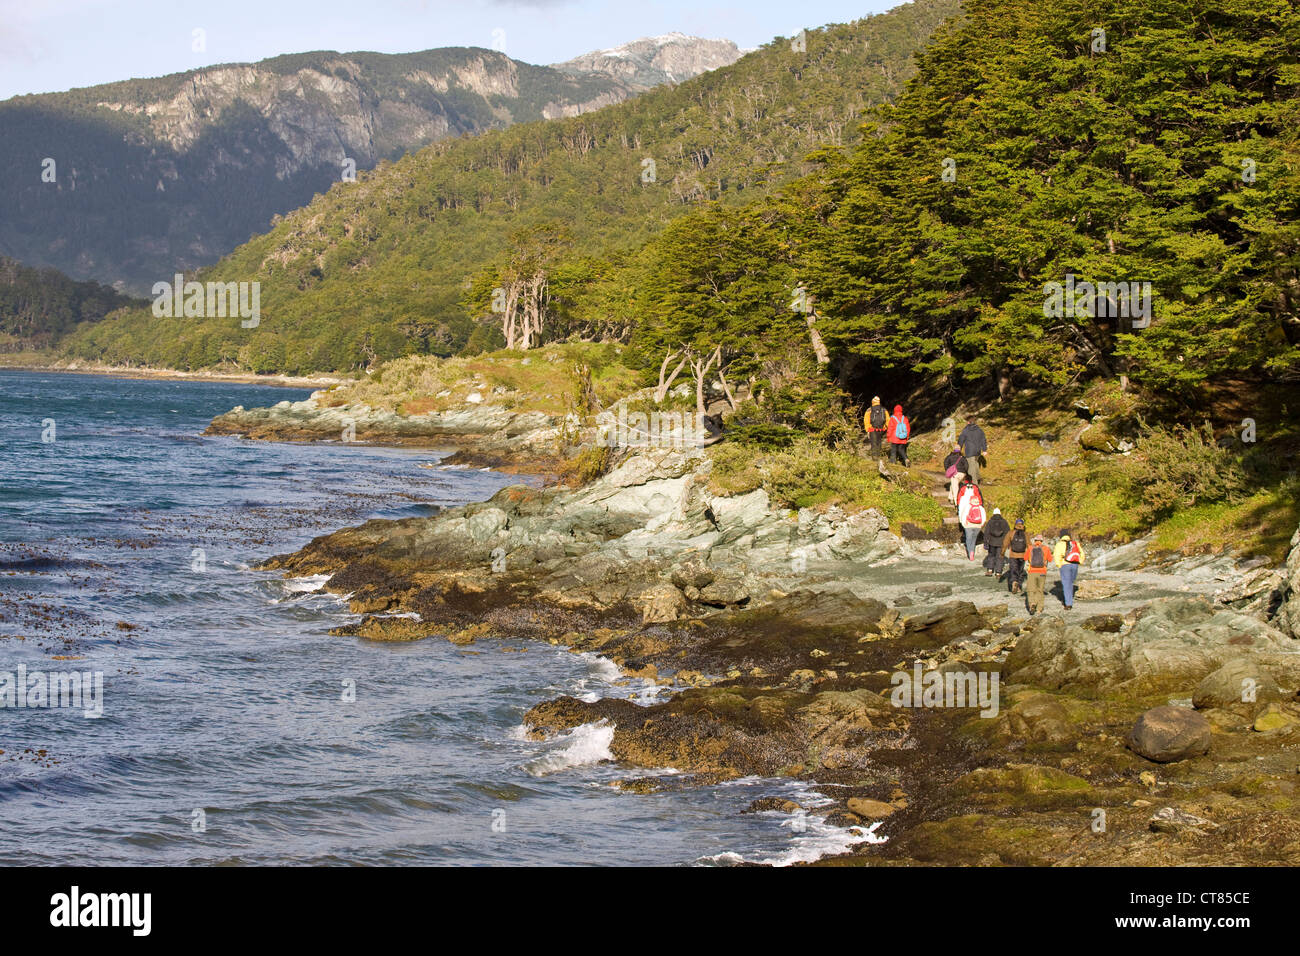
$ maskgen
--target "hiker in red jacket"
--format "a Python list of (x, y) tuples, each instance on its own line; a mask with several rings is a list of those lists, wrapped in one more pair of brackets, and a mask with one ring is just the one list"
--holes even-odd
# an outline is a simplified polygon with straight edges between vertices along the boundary
[(908, 467), (907, 454), (907, 449), (911, 436), (910, 422), (904, 414), (901, 404), (896, 404), (893, 413), (889, 418), (886, 427), (886, 434), (890, 447), (890, 461), (901, 463), (904, 467)]

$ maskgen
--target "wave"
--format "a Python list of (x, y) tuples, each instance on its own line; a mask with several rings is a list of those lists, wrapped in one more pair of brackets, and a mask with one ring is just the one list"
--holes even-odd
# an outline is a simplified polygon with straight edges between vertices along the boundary
[(284, 579), (281, 584), (285, 591), (291, 594), (313, 592), (320, 591), (332, 575), (322, 574), (313, 575)]
[(875, 832), (885, 821), (878, 821), (868, 826), (839, 827), (826, 823), (824, 819), (797, 813), (786, 815), (790, 818), (782, 821), (780, 825), (791, 830), (791, 844), (785, 851), (772, 855), (747, 857), (739, 852), (729, 851), (698, 859), (695, 864), (705, 866), (734, 866), (747, 863), (781, 867), (814, 862), (823, 857), (843, 853), (853, 846), (863, 843), (876, 845), (887, 842), (888, 838)]
[(525, 764), (523, 769), (531, 775), (539, 777), (565, 770), (615, 760), (610, 747), (614, 737), (615, 725), (604, 719), (580, 725), (553, 739), (547, 752)]

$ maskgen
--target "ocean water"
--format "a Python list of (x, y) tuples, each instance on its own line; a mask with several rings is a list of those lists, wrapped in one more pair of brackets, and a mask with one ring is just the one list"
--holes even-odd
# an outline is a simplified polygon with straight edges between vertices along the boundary
[[(253, 406), (306, 397), (303, 390), (204, 382), (140, 381), (85, 375), (0, 371), (0, 702), (15, 693), (0, 719), (0, 864), (146, 865), (273, 864), (672, 864), (791, 863), (838, 850), (860, 838), (820, 821), (816, 796), (794, 782), (756, 779), (647, 795), (620, 792), (612, 782), (647, 772), (610, 761), (611, 726), (589, 725), (552, 741), (527, 740), (520, 718), (535, 703), (560, 694), (650, 697), (656, 689), (628, 682), (604, 659), (525, 641), (457, 646), (438, 639), (388, 645), (327, 633), (355, 617), (315, 579), (288, 580), (250, 568), (262, 558), (298, 548), (314, 536), (373, 517), (406, 517), (489, 496), (516, 478), (491, 472), (438, 467), (439, 453), (336, 443), (278, 444), (200, 435), (210, 418), (238, 404)], [(76, 672), (92, 690), (76, 707), (17, 706), (18, 700)], [(753, 798), (790, 796), (811, 809), (809, 815), (740, 814)]]

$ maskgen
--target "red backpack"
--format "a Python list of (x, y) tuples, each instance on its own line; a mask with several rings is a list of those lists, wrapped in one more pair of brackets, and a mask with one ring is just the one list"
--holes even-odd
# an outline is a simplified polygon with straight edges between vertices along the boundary
[(1065, 554), (1065, 561), (1072, 563), (1079, 563), (1081, 556), (1081, 551), (1079, 546), (1076, 541), (1070, 539), (1067, 546)]

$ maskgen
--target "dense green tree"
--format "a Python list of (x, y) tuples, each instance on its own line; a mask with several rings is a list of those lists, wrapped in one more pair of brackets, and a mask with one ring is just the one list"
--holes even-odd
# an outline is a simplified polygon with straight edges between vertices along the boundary
[[(1296, 127), (1300, 12), (1287, 0), (1243, 4), (1224, 0), (968, 0), (966, 20), (943, 32), (921, 55), (918, 75), (895, 105), (883, 109), (848, 162), (831, 169), (823, 192), (835, 206), (828, 232), (808, 246), (809, 275), (827, 314), (826, 333), (836, 348), (886, 366), (977, 378), (1004, 364), (1045, 382), (1065, 383), (1087, 374), (1122, 374), (1155, 391), (1185, 399), (1220, 375), (1254, 378), (1293, 373), (1300, 365), (1294, 314), (1296, 155), (1280, 138)], [(1080, 311), (1056, 316), (1047, 306), (1048, 282), (1151, 282), (1154, 298), (1150, 324)]]

